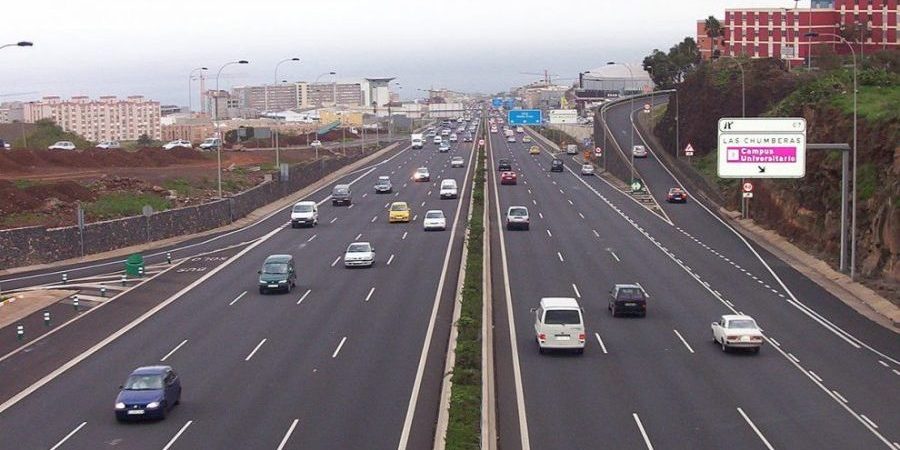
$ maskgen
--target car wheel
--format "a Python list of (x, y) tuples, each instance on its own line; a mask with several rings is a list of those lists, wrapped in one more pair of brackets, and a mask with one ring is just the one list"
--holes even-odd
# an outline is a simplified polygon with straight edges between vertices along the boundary
[(259, 289), (259, 293), (264, 295), (266, 292), (265, 288), (260, 287)]
[(640, 313), (640, 317), (644, 318), (644, 316), (645, 318), (647, 314), (645, 310), (644, 312), (642, 312)]
[(721, 343), (721, 348), (722, 352), (727, 352), (728, 350), (728, 349), (724, 341), (724, 337), (723, 340)]
[(158, 413), (160, 421), (161, 420), (165, 420), (167, 413), (168, 403), (164, 402), (160, 405), (159, 413)]
[(293, 229), (297, 228), (297, 225), (296, 224), (292, 222), (291, 224), (291, 228)]
[(524, 227), (524, 230), (528, 231), (530, 228), (530, 227), (527, 223)]
[(753, 349), (753, 353), (756, 354), (760, 353), (761, 347), (756, 347)]
[(612, 317), (617, 317), (617, 311), (615, 305), (613, 305), (610, 310), (612, 315)]
[(579, 355), (582, 355), (584, 352), (584, 348), (578, 348), (575, 353)]

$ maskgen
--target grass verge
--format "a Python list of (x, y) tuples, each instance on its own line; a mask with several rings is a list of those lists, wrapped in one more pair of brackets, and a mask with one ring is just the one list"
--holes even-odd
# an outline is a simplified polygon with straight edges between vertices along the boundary
[(169, 208), (169, 202), (164, 198), (151, 194), (135, 194), (119, 192), (105, 195), (95, 201), (85, 205), (85, 212), (91, 218), (101, 220), (142, 214), (143, 205), (150, 205), (154, 211), (163, 211)]
[(485, 185), (484, 160), (485, 156), (483, 149), (479, 148), (476, 157), (472, 203), (472, 216), (468, 226), (469, 234), (467, 249), (466, 272), (463, 288), (460, 317), (457, 323), (458, 332), (455, 365), (452, 371), (452, 383), (448, 426), (446, 438), (446, 448), (456, 450), (480, 448), (481, 396), (481, 356), (482, 300), (483, 248)]

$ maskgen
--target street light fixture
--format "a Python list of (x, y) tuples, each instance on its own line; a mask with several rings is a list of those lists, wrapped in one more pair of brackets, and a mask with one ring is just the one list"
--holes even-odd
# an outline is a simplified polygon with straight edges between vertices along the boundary
[(192, 90), (191, 83), (193, 76), (196, 71), (206, 71), (209, 69), (206, 67), (199, 67), (191, 70), (189, 74), (189, 81), (188, 90), (189, 94), (188, 111), (190, 113), (192, 109)]
[[(274, 83), (278, 85), (278, 69), (281, 64), (287, 62), (300, 62), (300, 57), (293, 57), (291, 58), (287, 58), (280, 61), (275, 65), (274, 74)], [(269, 111), (269, 103), (268, 88), (268, 84), (265, 87), (265, 109), (268, 114)]]
[[(631, 180), (630, 185), (633, 186), (635, 177), (634, 158), (634, 128), (633, 124), (630, 128), (630, 138), (631, 146), (630, 144), (631, 164)], [(632, 84), (634, 88), (635, 80), (632, 69), (626, 64), (609, 61), (606, 65), (619, 65), (624, 67), (628, 70)], [(634, 110), (634, 95), (630, 95), (630, 114), (633, 114)], [(624, 88), (623, 93), (624, 95)]]
[(216, 77), (216, 91), (214, 99), (214, 125), (216, 137), (219, 138), (219, 144), (217, 147), (217, 175), (218, 197), (222, 199), (222, 177), (221, 156), (222, 146), (224, 139), (219, 133), (218, 114), (218, 108), (220, 91), (219, 86), (219, 80), (222, 70), (230, 65), (239, 64), (249, 64), (248, 60), (237, 60), (226, 63), (219, 68)]
[[(855, 277), (856, 247), (856, 227), (857, 205), (857, 100), (857, 95), (858, 91), (857, 80), (857, 63), (856, 54), (852, 44), (845, 38), (837, 34), (829, 33), (810, 32), (803, 35), (811, 39), (821, 35), (836, 38), (846, 45), (847, 45), (851, 52), (853, 61), (853, 138), (852, 161), (852, 186), (851, 201), (852, 205), (851, 216), (850, 270), (850, 276), (852, 281)], [(846, 239), (842, 232), (841, 238), (842, 242)], [(845, 202), (842, 202), (842, 211), (846, 206)], [(842, 253), (841, 260), (845, 257)]]
[(33, 43), (29, 41), (20, 41), (16, 43), (15, 43), (0, 45), (0, 49), (8, 47), (32, 47)]

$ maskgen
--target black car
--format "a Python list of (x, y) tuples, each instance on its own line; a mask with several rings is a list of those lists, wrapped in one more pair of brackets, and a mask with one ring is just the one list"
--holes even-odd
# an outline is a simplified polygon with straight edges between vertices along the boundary
[(293, 257), (290, 255), (272, 255), (267, 257), (262, 267), (258, 272), (259, 276), (258, 284), (260, 293), (265, 294), (271, 291), (281, 291), (290, 293), (296, 284), (296, 272)]
[(498, 166), (497, 170), (501, 172), (506, 171), (510, 171), (512, 170), (510, 161), (506, 159), (500, 159), (498, 162)]
[(331, 198), (333, 206), (342, 205), (350, 205), (352, 202), (352, 193), (350, 185), (344, 184), (339, 184), (334, 187), (332, 191), (332, 198)]
[(564, 164), (563, 166), (563, 161), (559, 159), (553, 159), (551, 162), (551, 166), (550, 171), (553, 172), (563, 172)]
[(608, 305), (608, 309), (614, 317), (625, 314), (633, 314), (642, 317), (646, 316), (647, 302), (647, 296), (642, 287), (638, 284), (616, 284), (613, 289), (609, 291), (610, 295)]

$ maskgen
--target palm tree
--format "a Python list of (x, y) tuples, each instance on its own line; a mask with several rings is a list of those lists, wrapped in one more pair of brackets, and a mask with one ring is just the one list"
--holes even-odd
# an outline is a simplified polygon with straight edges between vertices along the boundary
[(723, 28), (718, 19), (713, 16), (709, 16), (705, 21), (706, 35), (712, 40), (711, 59), (715, 59), (719, 57), (718, 38), (723, 36)]

